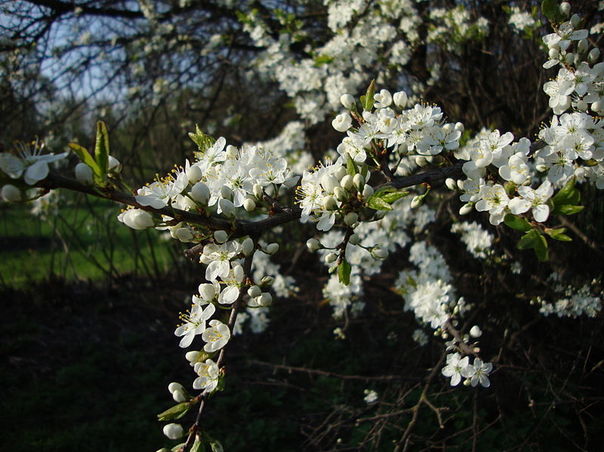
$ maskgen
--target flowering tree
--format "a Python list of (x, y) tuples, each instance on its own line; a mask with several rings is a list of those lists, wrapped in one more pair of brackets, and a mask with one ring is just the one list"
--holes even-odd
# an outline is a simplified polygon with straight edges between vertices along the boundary
[[(420, 345), (428, 342), (426, 331), (442, 340), (443, 352), (426, 381), (441, 375), (453, 386), (490, 387), (496, 353), (480, 349), (480, 336), (500, 333), (471, 321), (477, 304), (456, 287), (455, 259), (447, 258), (427, 231), (446, 208), (454, 221), (449, 231), (464, 243), (468, 256), (522, 278), (523, 268), (517, 253), (509, 251), (511, 236), (518, 250), (530, 249), (541, 263), (549, 261), (552, 243), (573, 241), (572, 232), (598, 253), (602, 251), (566, 218), (584, 209), (578, 184), (604, 189), (604, 134), (602, 121), (604, 68), (598, 47), (601, 24), (590, 26), (565, 3), (544, 0), (540, 10), (523, 11), (516, 5), (497, 6), (497, 14), (505, 14), (509, 29), (538, 49), (540, 20), (546, 18), (553, 29), (543, 37), (543, 69), (552, 70), (551, 79), (534, 87), (519, 87), (537, 98), (542, 89), (550, 104), (531, 116), (535, 123), (523, 127), (528, 132), (539, 129), (534, 137), (517, 136), (518, 123), (502, 124), (501, 130), (482, 126), (507, 119), (499, 110), (527, 108), (503, 98), (501, 108), (486, 114), (472, 86), (467, 89), (468, 114), (445, 94), (441, 99), (445, 109), (424, 100), (440, 96), (434, 92), (471, 79), (458, 68), (467, 51), (498, 33), (488, 20), (461, 4), (436, 7), (424, 2), (325, 1), (324, 24), (312, 26), (308, 16), (317, 3), (270, 6), (255, 1), (237, 11), (232, 2), (210, 2), (198, 11), (211, 34), (202, 47), (202, 57), (220, 59), (226, 50), (253, 50), (253, 57), (241, 58), (257, 76), (275, 85), (289, 97), (298, 116), (271, 140), (234, 146), (222, 137), (215, 139), (197, 128), (189, 136), (197, 148), (195, 156), (137, 190), (130, 190), (120, 175), (122, 164), (111, 154), (106, 124), (98, 122), (95, 147), (91, 152), (75, 142), (68, 145), (77, 158), (73, 178), (52, 166), (72, 158), (70, 153), (47, 153), (41, 141), (0, 154), (1, 196), (7, 202), (29, 201), (56, 189), (72, 190), (112, 200), (125, 206), (117, 219), (135, 230), (155, 228), (167, 231), (172, 238), (191, 245), (186, 254), (204, 265), (204, 277), (175, 331), (192, 369), (193, 396), (181, 383), (170, 383), (169, 390), (177, 404), (159, 415), (168, 439), (183, 439), (174, 449), (186, 451), (221, 447), (203, 431), (203, 412), (208, 399), (224, 385), (227, 345), (248, 321), (261, 330), (274, 296), (285, 297), (298, 287), (271, 259), (283, 244), (266, 239), (270, 231), (296, 222), (311, 224), (305, 246), (320, 257), (330, 275), (322, 291), (342, 325), (333, 332), (343, 339), (349, 320), (365, 308), (364, 283), (384, 271), (384, 262), (398, 273), (392, 285), (420, 326), (412, 335)], [(601, 310), (601, 281), (582, 282), (578, 289), (554, 275), (550, 281), (526, 295), (542, 314), (563, 317), (596, 316)], [(160, 36), (145, 45), (200, 45), (178, 34), (180, 14), (194, 9), (187, 0), (170, 10), (171, 2), (142, 2), (134, 15)], [(130, 10), (91, 2), (72, 7), (60, 2), (32, 2), (63, 14), (127, 17)], [(326, 121), (339, 134), (333, 149), (322, 149), (320, 162), (304, 146)], [(442, 426), (441, 411), (430, 402), (424, 390), (396, 447), (407, 448), (420, 405), (433, 410)], [(132, 33), (127, 44), (117, 39), (119, 58), (127, 58), (129, 46), (140, 45), (140, 37)], [(462, 219), (475, 211), (483, 212), (491, 228)], [(177, 421), (191, 411), (197, 413), (186, 430)], [(492, 52), (514, 63), (509, 49), (497, 47)], [(217, 27), (211, 20), (215, 13), (227, 18)], [(368, 389), (366, 403), (376, 402), (378, 394)], [(595, 23), (601, 15), (590, 9), (587, 17)], [(388, 256), (407, 256), (406, 262), (395, 262)], [(83, 45), (94, 41), (93, 36), (79, 37)], [(394, 92), (381, 86), (399, 86)]]

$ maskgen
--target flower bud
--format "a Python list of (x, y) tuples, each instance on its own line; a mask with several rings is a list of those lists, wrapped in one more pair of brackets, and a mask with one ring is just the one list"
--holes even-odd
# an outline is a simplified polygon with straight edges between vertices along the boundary
[(255, 210), (256, 208), (256, 204), (254, 200), (250, 198), (246, 198), (243, 203), (243, 205), (244, 209), (248, 212), (251, 212)]
[(202, 177), (202, 172), (200, 167), (198, 166), (191, 166), (186, 170), (186, 174), (189, 181), (189, 183), (194, 184), (200, 181)]
[(363, 198), (369, 198), (374, 193), (374, 189), (369, 185), (365, 185), (363, 189), (362, 194)]
[(407, 95), (404, 91), (402, 91), (394, 93), (393, 98), (395, 105), (400, 108), (404, 108), (406, 105), (408, 100), (408, 96)]
[(419, 195), (416, 195), (412, 200), (410, 206), (411, 208), (415, 208), (420, 207), (423, 202), (423, 197)]
[(334, 210), (338, 208), (338, 207), (337, 203), (334, 197), (330, 196), (329, 196), (325, 198), (323, 206), (325, 210)]
[(185, 357), (191, 364), (192, 365), (197, 362), (201, 360), (199, 359), (203, 356), (202, 352), (198, 351), (190, 351), (185, 354)]
[(347, 174), (340, 180), (340, 186), (344, 189), (350, 191), (353, 187), (354, 186), (353, 182), (353, 178), (351, 175)]
[(362, 175), (357, 173), (353, 177), (353, 184), (360, 192), (365, 184), (365, 180)]
[(448, 178), (445, 180), (445, 184), (447, 188), (453, 191), (455, 191), (457, 188), (457, 182), (452, 178)]
[(566, 17), (570, 14), (571, 8), (571, 6), (569, 2), (562, 2), (559, 7), (560, 13)]
[(186, 402), (188, 399), (183, 390), (176, 390), (172, 392), (172, 396), (174, 401), (179, 403)]
[(22, 199), (22, 195), (20, 189), (15, 186), (11, 184), (5, 184), (0, 192), (1, 197), (7, 202), (17, 202)]
[(231, 199), (233, 192), (229, 186), (223, 185), (220, 190), (221, 197), (225, 199)]
[(358, 245), (361, 241), (361, 240), (358, 234), (352, 234), (349, 239), (349, 243), (350, 243), (353, 245)]
[(337, 131), (342, 132), (346, 132), (352, 125), (352, 120), (348, 112), (344, 112), (336, 116), (332, 122), (332, 127)]
[(202, 204), (206, 205), (210, 197), (210, 191), (206, 184), (202, 182), (198, 182), (193, 185), (189, 194), (193, 200)]
[(263, 197), (263, 187), (259, 184), (254, 184), (253, 188), (253, 192), (254, 196), (258, 199), (262, 199)]
[(117, 173), (121, 172), (122, 166), (119, 160), (113, 156), (109, 155), (108, 158), (108, 171), (112, 172)]
[(559, 58), (560, 54), (559, 49), (555, 47), (548, 49), (548, 53), (549, 59), (555, 60)]
[(376, 259), (380, 260), (385, 259), (388, 257), (388, 251), (379, 247), (374, 247), (371, 251), (371, 255)]
[(588, 57), (588, 59), (590, 63), (594, 64), (598, 61), (600, 56), (600, 52), (599, 48), (594, 48), (589, 52)]
[(340, 103), (345, 107), (343, 108), (349, 109), (349, 110), (353, 108), (355, 104), (355, 100), (353, 96), (350, 94), (344, 94), (340, 96)]
[(257, 301), (259, 306), (266, 307), (267, 307), (271, 306), (272, 302), (272, 295), (268, 292), (263, 292), (260, 296)]
[(464, 215), (468, 214), (472, 211), (473, 207), (473, 205), (469, 203), (467, 203), (460, 208), (459, 213), (460, 215)]
[(279, 244), (277, 243), (271, 243), (266, 246), (264, 251), (268, 254), (271, 255), (273, 255), (278, 252), (279, 248)]
[(474, 337), (472, 338), (477, 338), (481, 336), (482, 335), (482, 331), (480, 329), (477, 325), (474, 325), (470, 330), (470, 336)]
[(316, 239), (315, 238), (311, 238), (306, 241), (306, 245), (308, 249), (310, 252), (314, 252), (321, 248), (320, 242)]
[(168, 385), (168, 389), (170, 393), (172, 393), (178, 390), (183, 391), (184, 391), (184, 387), (180, 383), (176, 382), (172, 382)]
[(140, 209), (129, 209), (124, 212), (118, 216), (118, 219), (131, 228), (137, 230), (143, 230), (154, 226), (153, 216), (150, 213)]
[(588, 43), (587, 39), (580, 39), (577, 45), (577, 52), (583, 54), (587, 52), (588, 48)]
[(86, 164), (80, 161), (75, 167), (75, 176), (77, 181), (83, 184), (89, 185), (93, 183), (93, 170)]
[(336, 261), (338, 257), (339, 256), (335, 253), (329, 253), (324, 257), (324, 261), (326, 264), (330, 264)]
[(571, 65), (574, 64), (575, 54), (572, 52), (570, 52), (565, 55), (565, 61), (566, 63)]
[(193, 241), (194, 235), (189, 227), (176, 227), (170, 229), (170, 233), (172, 237), (180, 241), (181, 242), (185, 243)]
[(198, 286), (198, 291), (202, 299), (207, 302), (211, 301), (215, 296), (216, 294), (216, 290), (213, 284), (209, 283), (203, 283)]
[(227, 232), (223, 230), (218, 230), (213, 233), (214, 239), (217, 243), (221, 244), (227, 241), (229, 236)]
[(256, 298), (260, 296), (262, 293), (260, 286), (254, 285), (247, 290), (247, 294), (252, 298)]
[(592, 103), (591, 106), (592, 111), (599, 113), (602, 112), (602, 105), (600, 101), (599, 100)]
[[(341, 181), (342, 178), (347, 175), (347, 170), (345, 166), (340, 166), (335, 172), (334, 174), (337, 180), (340, 181)], [(337, 182), (338, 185), (341, 182)]]
[(218, 202), (220, 210), (227, 216), (232, 216), (234, 213), (235, 207), (232, 201), (231, 201), (227, 199), (220, 199)]
[(163, 428), (163, 434), (168, 438), (172, 440), (175, 440), (180, 438), (184, 435), (184, 431), (181, 425), (175, 423), (171, 423), (166, 425)]
[(342, 202), (347, 200), (348, 196), (346, 190), (345, 190), (341, 187), (337, 186), (339, 187), (335, 187), (334, 191), (334, 195), (337, 200)]
[(423, 167), (427, 165), (428, 163), (427, 159), (423, 156), (416, 156), (415, 158), (415, 162), (418, 166)]
[(579, 15), (574, 13), (570, 19), (570, 22), (572, 26), (572, 27), (576, 29), (579, 25), (581, 21), (581, 19)]
[(349, 212), (351, 213), (346, 214), (344, 218), (344, 222), (347, 226), (351, 226), (358, 222), (358, 214), (354, 212)]
[(242, 251), (245, 256), (247, 256), (251, 255), (254, 250), (254, 244), (253, 240), (249, 237), (247, 237), (242, 243)]

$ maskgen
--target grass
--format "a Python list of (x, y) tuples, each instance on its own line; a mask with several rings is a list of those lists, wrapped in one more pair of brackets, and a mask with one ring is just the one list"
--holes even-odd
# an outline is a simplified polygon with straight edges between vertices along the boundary
[(99, 280), (125, 273), (131, 273), (152, 276), (165, 272), (172, 259), (171, 250), (168, 244), (158, 240), (159, 232), (154, 230), (142, 232), (132, 230), (119, 223), (116, 217), (119, 212), (114, 204), (103, 200), (87, 199), (83, 196), (64, 198), (64, 203), (56, 214), (43, 218), (32, 215), (28, 205), (9, 206), (0, 210), (0, 244), (2, 250), (0, 256), (0, 282), (4, 287), (22, 288), (31, 283), (55, 277), (71, 281), (80, 280)]

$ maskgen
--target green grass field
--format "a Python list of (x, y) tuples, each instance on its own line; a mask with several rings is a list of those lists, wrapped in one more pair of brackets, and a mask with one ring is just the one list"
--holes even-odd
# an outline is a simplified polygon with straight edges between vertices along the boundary
[(142, 232), (129, 229), (117, 220), (118, 209), (110, 202), (78, 196), (64, 199), (57, 214), (41, 218), (30, 213), (31, 205), (5, 206), (0, 209), (0, 282), (4, 287), (21, 288), (32, 282), (56, 277), (70, 281), (79, 280), (99, 280), (125, 273), (152, 276), (165, 272), (172, 260), (171, 248), (168, 243), (158, 239), (160, 233), (154, 230)]

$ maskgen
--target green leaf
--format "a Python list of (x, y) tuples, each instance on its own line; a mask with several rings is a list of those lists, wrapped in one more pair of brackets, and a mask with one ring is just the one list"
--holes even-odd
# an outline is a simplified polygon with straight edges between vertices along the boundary
[(408, 195), (409, 195), (409, 192), (405, 190), (398, 190), (392, 187), (385, 187), (375, 192), (367, 201), (367, 205), (371, 208), (377, 210), (392, 210), (392, 206), (390, 205), (399, 199)]
[(556, 0), (543, 0), (541, 4), (541, 9), (543, 14), (550, 22), (557, 23), (562, 22), (563, 18), (559, 8), (559, 2)]
[(194, 442), (192, 446), (191, 447), (190, 452), (202, 452), (206, 450), (205, 447), (198, 437), (196, 437)]
[(534, 249), (538, 259), (540, 262), (546, 261), (549, 259), (547, 239), (541, 234), (537, 233), (537, 237)]
[(575, 182), (574, 177), (566, 183), (562, 189), (561, 188), (552, 199), (552, 203), (553, 203), (555, 207), (561, 206), (567, 204), (577, 205), (580, 201), (581, 196), (579, 190), (575, 186)]
[(362, 97), (361, 101), (363, 105), (364, 110), (368, 111), (372, 109), (374, 104), (374, 99), (376, 84), (375, 85), (375, 80), (372, 80), (366, 92), (365, 96)]
[(382, 197), (377, 196), (376, 197), (374, 193), (367, 201), (367, 206), (375, 210), (392, 210), (392, 206), (381, 198)]
[(551, 237), (552, 239), (560, 241), (572, 241), (572, 238), (565, 234), (566, 228), (558, 228), (554, 229), (545, 229), (545, 233)]
[(569, 205), (563, 205), (558, 207), (557, 209), (557, 213), (565, 215), (572, 215), (581, 212), (584, 208), (584, 206), (572, 205), (567, 204)]
[(516, 246), (517, 248), (521, 250), (533, 248), (536, 246), (537, 236), (539, 235), (537, 231), (533, 229), (527, 232), (521, 237)]
[(176, 420), (181, 418), (190, 410), (191, 406), (191, 402), (182, 402), (172, 407), (157, 415), (159, 421), (167, 421)]
[(346, 156), (346, 161), (347, 173), (351, 176), (353, 176), (358, 173), (358, 169), (354, 161), (350, 156), (348, 153)]
[(351, 266), (347, 261), (345, 258), (338, 266), (338, 274), (339, 282), (347, 286), (348, 285), (350, 284)]
[(69, 143), (68, 146), (74, 151), (81, 161), (89, 166), (93, 170), (93, 174), (100, 175), (100, 169), (93, 156), (89, 153), (87, 149), (76, 143)]
[(525, 232), (531, 229), (531, 224), (525, 219), (519, 216), (511, 214), (507, 214), (504, 219), (504, 223), (509, 227), (513, 229)]
[(199, 151), (203, 153), (215, 143), (216, 140), (202, 132), (198, 125), (196, 125), (195, 133), (189, 133), (188, 135), (193, 142), (198, 146)]
[(314, 58), (314, 65), (318, 67), (327, 64), (331, 63), (334, 59), (333, 57), (326, 55), (319, 55)]
[(94, 173), (97, 177), (99, 185), (105, 185), (108, 167), (108, 159), (110, 151), (108, 132), (106, 125), (103, 121), (98, 121), (96, 131), (95, 154), (95, 160), (97, 163), (99, 170), (99, 174)]

